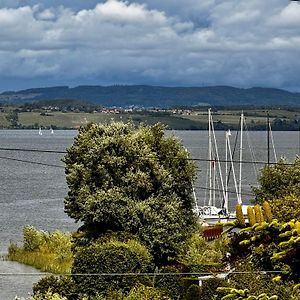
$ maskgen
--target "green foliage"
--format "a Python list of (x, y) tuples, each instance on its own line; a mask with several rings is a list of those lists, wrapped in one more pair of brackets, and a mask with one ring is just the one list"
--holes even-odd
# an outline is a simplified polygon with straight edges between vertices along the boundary
[(42, 231), (39, 231), (32, 226), (26, 225), (23, 229), (23, 246), (24, 250), (29, 251), (33, 251), (37, 250), (42, 246), (44, 245), (46, 238), (45, 240), (45, 235), (46, 233)]
[(198, 232), (196, 232), (188, 239), (181, 249), (179, 259), (180, 262), (187, 266), (197, 265), (201, 265), (209, 263), (218, 262), (221, 260), (222, 256), (221, 246), (218, 240), (214, 242), (208, 243), (202, 238)]
[(218, 288), (218, 291), (227, 294), (226, 296), (222, 297), (222, 300), (232, 299), (237, 300), (277, 300), (279, 299), (277, 295), (268, 296), (267, 294), (263, 293), (257, 296), (251, 295), (250, 294), (248, 289), (238, 289), (221, 287), (222, 288)]
[[(154, 286), (162, 291), (172, 299), (180, 299), (182, 294), (183, 294), (183, 276), (179, 274), (177, 275), (161, 275), (161, 274), (157, 276), (155, 281)], [(160, 268), (159, 273), (180, 273), (180, 270), (173, 266), (165, 266), (165, 267)]]
[(199, 285), (193, 284), (188, 288), (185, 298), (187, 300), (199, 300), (203, 299), (201, 293), (201, 287), (200, 289)]
[(137, 286), (139, 287), (134, 287), (129, 293), (124, 300), (170, 300), (174, 298), (170, 298), (158, 289), (155, 288), (142, 285)]
[(250, 257), (247, 257), (233, 263), (232, 266), (237, 273), (229, 274), (228, 278), (230, 287), (237, 289), (243, 289), (247, 288), (250, 294), (257, 295), (264, 293), (271, 295), (278, 295), (280, 300), (289, 300), (293, 290), (293, 284), (288, 282), (279, 281), (273, 280), (277, 278), (272, 274), (264, 274), (261, 265), (257, 263), (254, 263)]
[[(152, 257), (144, 246), (134, 240), (129, 240), (126, 242), (122, 242), (114, 240), (103, 243), (99, 240), (92, 243), (88, 246), (78, 249), (75, 255), (72, 273), (77, 274), (100, 274), (123, 273), (130, 273), (149, 272), (153, 271)], [(147, 278), (140, 276), (108, 276), (92, 276), (74, 276), (73, 279), (77, 287), (78, 293), (92, 296), (98, 293), (105, 295), (110, 290), (122, 290), (127, 292), (139, 282), (143, 281), (143, 282), (147, 281)]]
[(55, 276), (51, 275), (43, 278), (38, 281), (33, 287), (33, 289), (34, 295), (37, 299), (43, 295), (48, 295), (46, 294), (50, 291), (55, 294), (57, 294), (68, 299), (68, 300), (77, 299), (76, 291), (76, 287), (74, 283), (74, 282), (70, 276)]
[(6, 117), (7, 121), (10, 123), (10, 127), (15, 128), (19, 126), (18, 117), (18, 112), (15, 110), (11, 111), (10, 111)]
[(184, 242), (190, 235), (196, 224), (196, 219), (192, 211), (193, 202), (192, 193), (192, 182), (195, 175), (195, 166), (189, 161), (187, 151), (174, 137), (164, 137), (164, 128), (160, 125), (134, 127), (133, 123), (113, 123), (109, 125), (90, 124), (80, 129), (79, 133), (64, 159), (66, 166), (66, 177), (69, 188), (68, 195), (65, 199), (65, 209), (69, 216), (84, 223), (85, 229), (93, 232), (96, 238), (109, 230), (116, 231), (124, 231), (136, 235), (150, 249), (158, 264), (167, 264), (169, 260), (175, 259), (178, 252), (178, 246)]
[(292, 195), (287, 195), (280, 199), (275, 199), (269, 204), (271, 205), (274, 217), (275, 218), (282, 222), (287, 222), (291, 219), (293, 219), (300, 220), (300, 195), (296, 196), (295, 194), (290, 194)]
[(261, 202), (267, 200), (271, 202), (275, 199), (281, 199), (291, 194), (293, 194), (298, 197), (300, 194), (300, 158), (297, 156), (293, 163), (289, 165), (285, 164), (287, 162), (282, 158), (277, 164), (270, 166), (266, 166), (264, 167), (258, 180), (260, 187), (252, 189), (256, 196), (256, 201)]
[(240, 257), (249, 257), (251, 261), (257, 264), (264, 270), (279, 270), (284, 272), (284, 277), (299, 282), (300, 278), (299, 270), (300, 268), (300, 244), (299, 223), (294, 220), (292, 220), (286, 223), (281, 223), (274, 219), (271, 223), (262, 222), (261, 224), (257, 223), (253, 226), (242, 230), (231, 240), (231, 249), (235, 254), (239, 253)]
[(51, 291), (51, 289), (44, 294), (37, 294), (32, 297), (31, 297), (27, 300), (67, 300), (67, 298), (60, 295)]
[(69, 272), (73, 261), (73, 255), (71, 251), (71, 235), (67, 233), (63, 233), (59, 231), (55, 231), (51, 233), (44, 231), (40, 231), (31, 226), (25, 226), (23, 229), (23, 246), (19, 248), (16, 244), (11, 244), (8, 250), (8, 258), (11, 260), (16, 261), (33, 266), (44, 271), (55, 273), (65, 273)]
[(217, 297), (218, 293), (217, 290), (219, 287), (223, 287), (228, 285), (227, 282), (221, 279), (217, 278), (210, 278), (212, 279), (204, 280), (202, 283), (201, 290), (200, 288), (201, 294), (201, 300), (205, 300), (220, 299), (218, 298)]

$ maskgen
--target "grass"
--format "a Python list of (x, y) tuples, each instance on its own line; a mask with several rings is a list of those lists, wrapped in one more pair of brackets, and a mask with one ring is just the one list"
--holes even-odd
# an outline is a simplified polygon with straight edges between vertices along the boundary
[(51, 233), (44, 231), (40, 231), (31, 226), (25, 226), (23, 230), (23, 244), (21, 247), (15, 244), (11, 244), (8, 250), (8, 260), (15, 261), (32, 266), (45, 272), (49, 272), (58, 274), (69, 273), (73, 262), (73, 258), (71, 250), (72, 243), (71, 240), (71, 235), (68, 233), (63, 233), (59, 231), (55, 231)]

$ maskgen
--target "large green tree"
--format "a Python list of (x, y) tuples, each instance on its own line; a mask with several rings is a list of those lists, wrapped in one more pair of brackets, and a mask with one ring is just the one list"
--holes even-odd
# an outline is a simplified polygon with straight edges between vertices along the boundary
[(65, 199), (65, 210), (69, 216), (84, 223), (83, 229), (95, 239), (110, 230), (115, 231), (125, 231), (135, 235), (149, 248), (158, 264), (166, 264), (168, 260), (176, 258), (180, 246), (190, 235), (196, 224), (196, 220), (192, 210), (193, 206), (192, 185), (195, 175), (195, 165), (188, 159), (189, 155), (181, 143), (173, 136), (165, 137), (165, 128), (161, 125), (148, 126), (142, 125), (136, 127), (131, 123), (119, 123), (107, 125), (91, 124), (81, 128), (73, 144), (67, 151), (64, 161), (66, 165), (66, 177), (69, 188), (68, 195)]

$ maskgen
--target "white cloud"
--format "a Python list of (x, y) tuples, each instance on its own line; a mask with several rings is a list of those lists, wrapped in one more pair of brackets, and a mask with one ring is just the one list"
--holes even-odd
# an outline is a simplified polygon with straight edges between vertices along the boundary
[(153, 1), (146, 4), (141, 1), (136, 2), (109, 0), (97, 4), (92, 8), (75, 10), (62, 6), (48, 7), (44, 5), (35, 5), (11, 8), (0, 8), (0, 35), (0, 78), (45, 78), (70, 82), (91, 81), (100, 83), (138, 83), (191, 85), (214, 84), (226, 84), (246, 86), (261, 85), (284, 87), (297, 87), (300, 68), (298, 61), (300, 49), (300, 5), (281, 0), (251, 1), (222, 0)]

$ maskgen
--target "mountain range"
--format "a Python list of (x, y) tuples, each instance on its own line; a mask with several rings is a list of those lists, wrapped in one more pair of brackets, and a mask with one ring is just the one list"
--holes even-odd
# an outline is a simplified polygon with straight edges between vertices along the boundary
[(228, 86), (194, 87), (172, 87), (139, 85), (115, 85), (111, 86), (79, 86), (71, 88), (67, 86), (50, 87), (42, 88), (34, 88), (25, 90), (4, 92), (0, 94), (0, 102), (5, 103), (30, 103), (39, 101), (71, 99), (91, 102), (108, 107), (128, 107), (132, 106), (139, 107), (161, 107), (192, 106), (276, 106), (300, 106), (300, 93), (296, 92), (291, 92), (279, 89), (255, 87), (245, 89)]

